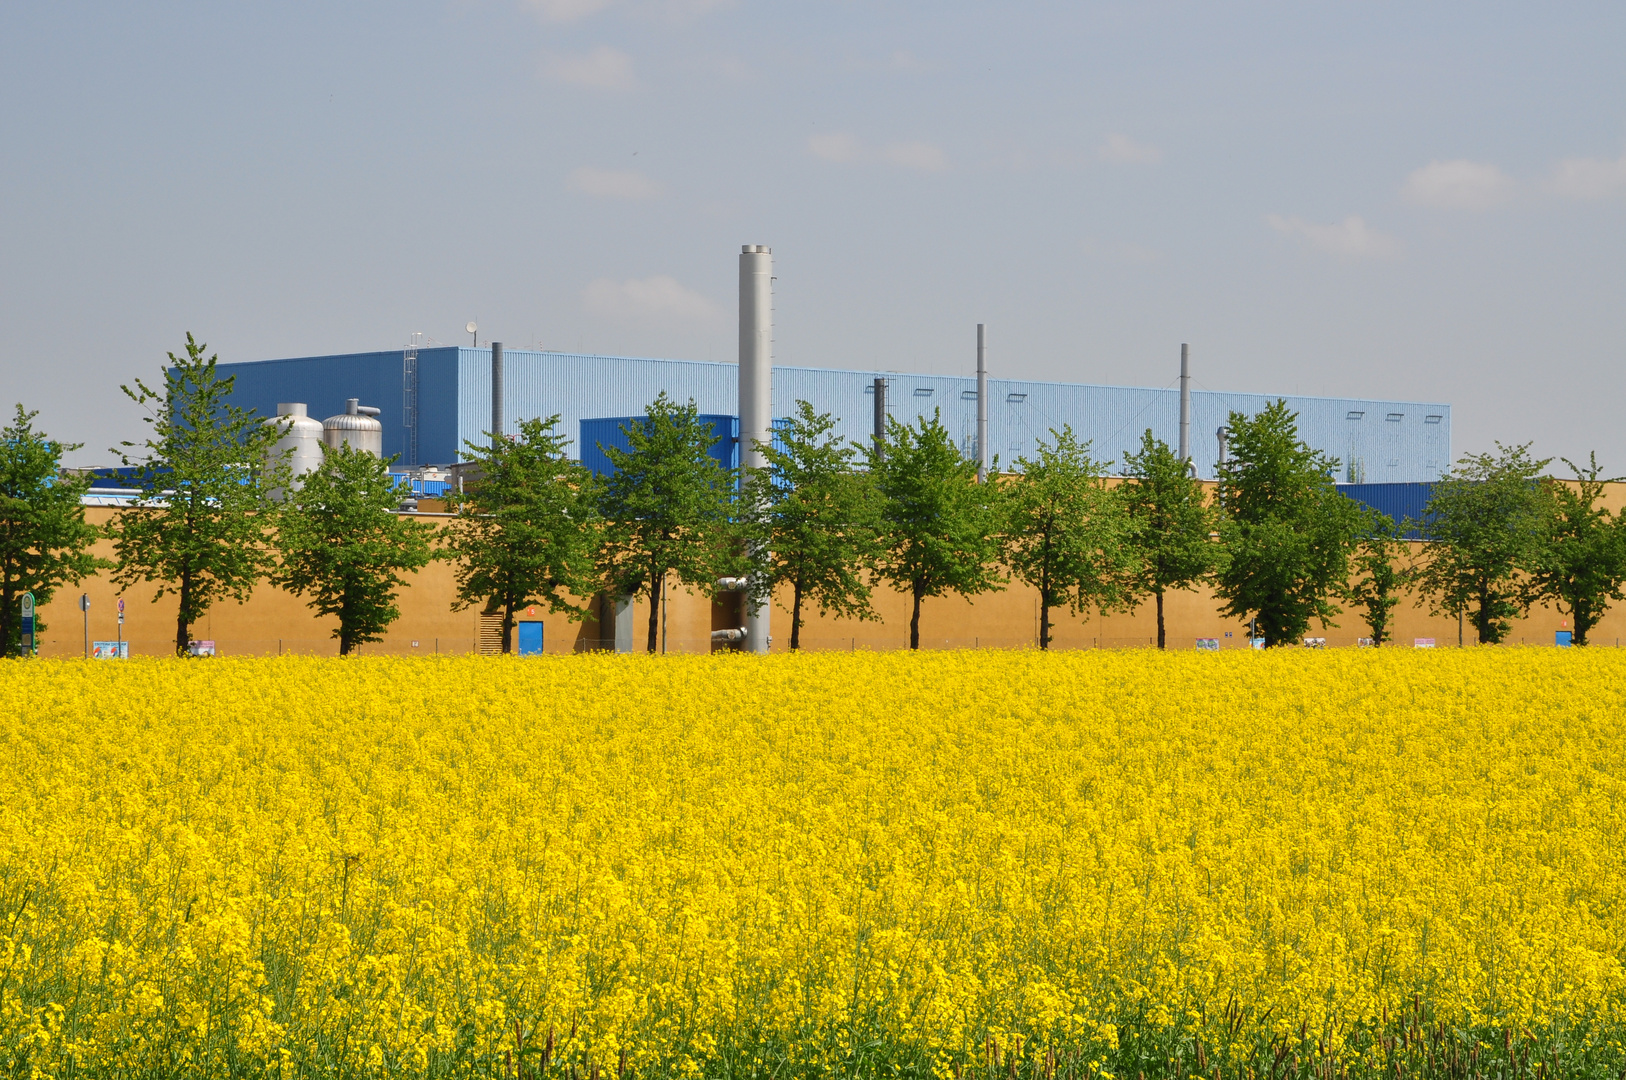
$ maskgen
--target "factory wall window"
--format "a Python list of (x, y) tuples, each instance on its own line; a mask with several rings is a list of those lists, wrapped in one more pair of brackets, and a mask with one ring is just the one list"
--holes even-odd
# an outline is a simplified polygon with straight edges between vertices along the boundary
[(1443, 415), (1431, 414), (1424, 417), (1424, 422), (1428, 424), (1440, 424), (1443, 420)]
[(1388, 422), (1399, 422), (1404, 418), (1404, 413), (1396, 412), (1387, 413), (1386, 420)]
[(961, 396), (963, 400), (977, 400), (977, 391), (973, 390), (962, 391)]
[(917, 396), (924, 397), (933, 395), (935, 389), (928, 387), (918, 387), (914, 389), (914, 395)]
[(1007, 402), (1018, 404), (1025, 402), (1027, 395), (1024, 393), (1011, 393), (1007, 395)]
[(1356, 410), (1352, 410), (1346, 413), (1346, 420), (1358, 421), (1364, 418), (1364, 411)]

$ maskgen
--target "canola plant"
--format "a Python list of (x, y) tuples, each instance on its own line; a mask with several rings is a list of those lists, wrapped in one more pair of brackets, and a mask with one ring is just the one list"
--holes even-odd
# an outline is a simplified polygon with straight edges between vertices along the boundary
[(1626, 659), (1613, 651), (1486, 649), (1463, 651), (943, 653), (774, 656), (5, 662), (0, 683), (0, 1071), (18, 1076), (982, 1077), (1617, 1076), (1626, 986)]

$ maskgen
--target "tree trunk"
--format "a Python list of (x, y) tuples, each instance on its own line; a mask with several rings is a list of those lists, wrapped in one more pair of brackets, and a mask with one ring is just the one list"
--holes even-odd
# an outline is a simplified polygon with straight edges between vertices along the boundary
[(1050, 643), (1051, 629), (1050, 611), (1051, 605), (1046, 602), (1046, 598), (1041, 596), (1040, 647), (1042, 651), (1047, 651)]
[(1166, 649), (1166, 631), (1164, 609), (1164, 591), (1161, 587), (1155, 590), (1156, 612), (1157, 646), (1160, 651)]
[(512, 640), (515, 621), (514, 617), (515, 605), (511, 600), (505, 602), (503, 621), (501, 631), (501, 654), (508, 655), (512, 653), (513, 649)]
[(650, 587), (650, 613), (648, 622), (647, 643), (647, 653), (653, 655), (657, 652), (658, 642), (659, 614), (662, 601), (662, 588), (664, 581), (664, 575), (652, 575)]
[(178, 599), (176, 638), (176, 656), (188, 656), (190, 639), (187, 615), (190, 606), (192, 584), (190, 571), (183, 571), (180, 577)]
[(799, 575), (793, 585), (792, 627), (789, 644), (789, 649), (794, 652), (799, 650), (799, 634), (801, 623), (802, 582)]
[(912, 590), (913, 596), (913, 611), (910, 626), (910, 650), (919, 650), (919, 626), (921, 602), (921, 592), (918, 586)]

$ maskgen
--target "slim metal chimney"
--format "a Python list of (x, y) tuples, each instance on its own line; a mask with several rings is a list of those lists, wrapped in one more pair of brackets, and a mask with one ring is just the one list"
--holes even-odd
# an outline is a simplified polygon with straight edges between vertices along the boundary
[(1181, 347), (1181, 360), (1179, 390), (1179, 406), (1180, 410), (1179, 429), (1179, 457), (1182, 462), (1189, 463), (1191, 459), (1190, 448), (1190, 387), (1189, 364), (1189, 346), (1183, 343)]
[(501, 342), (493, 341), (491, 345), (492, 355), (492, 380), (491, 399), (492, 417), (491, 424), (493, 449), (495, 449), (503, 435), (504, 421), (504, 392), (503, 347)]
[[(755, 444), (768, 444), (771, 438), (772, 416), (772, 249), (762, 245), (744, 245), (742, 249), (739, 266), (739, 384), (740, 464), (743, 469), (766, 468), (767, 460)], [(768, 653), (770, 644), (771, 600), (760, 607), (745, 612), (746, 650), (756, 653)]]
[(884, 457), (887, 409), (886, 402), (886, 378), (876, 377), (873, 384), (873, 437), (875, 450), (878, 457)]
[(986, 481), (990, 460), (988, 448), (988, 422), (987, 377), (985, 358), (985, 324), (977, 324), (977, 406), (976, 439), (978, 459), (978, 482)]

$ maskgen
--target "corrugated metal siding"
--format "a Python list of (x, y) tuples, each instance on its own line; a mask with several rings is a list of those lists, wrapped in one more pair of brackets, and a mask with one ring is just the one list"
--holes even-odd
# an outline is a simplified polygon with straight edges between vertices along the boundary
[[(644, 420), (643, 416), (617, 417), (579, 420), (581, 462), (598, 475), (607, 475), (615, 470), (602, 446), (630, 452), (631, 447), (626, 428)], [(739, 466), (739, 420), (734, 416), (701, 413), (697, 417), (698, 422), (710, 424), (717, 437), (709, 451), (722, 469), (732, 470)]]
[[(304, 402), (311, 417), (319, 421), (344, 412), (346, 398), (358, 397), (362, 404), (379, 408), (385, 456), (406, 455), (407, 433), (403, 421), (403, 351), (391, 351), (221, 364), (218, 371), (235, 379), (232, 401), (241, 407), (252, 407), (262, 416), (274, 416), (278, 402)], [(419, 389), (420, 399), (419, 458), (424, 462), (449, 463), (458, 459), (459, 444), (456, 420), (458, 349), (451, 347), (419, 349)]]
[[(1432, 495), (1434, 484), (1418, 482), (1414, 483), (1389, 483), (1339, 484), (1338, 491), (1363, 504), (1386, 514), (1398, 525), (1409, 519), (1419, 523), (1424, 519), (1424, 507)], [(1419, 530), (1411, 529), (1404, 534), (1409, 538), (1416, 539), (1421, 537)]]
[[(585, 355), (505, 349), (505, 421), (511, 433), (521, 418), (560, 414), (560, 431), (578, 439), (582, 419), (636, 416), (663, 390), (680, 403), (693, 399), (701, 413), (737, 415), (737, 368), (734, 364)], [(1144, 428), (1174, 446), (1178, 439), (1178, 395), (1175, 390), (990, 379), (990, 445), (1004, 467), (1035, 453), (1037, 441), (1065, 424), (1091, 443), (1096, 456), (1114, 465), (1137, 446)], [(1437, 479), (1451, 464), (1450, 406), (1432, 403), (1287, 396), (1305, 442), (1340, 460), (1339, 480), (1371, 483), (1424, 482)], [(774, 374), (774, 415), (789, 416), (800, 398), (839, 419), (838, 435), (867, 444), (872, 416), (870, 389), (878, 374), (888, 378), (888, 415), (907, 423), (936, 410), (967, 454), (975, 452), (975, 378), (800, 367), (776, 367)], [(386, 454), (405, 450), (405, 431), (401, 424), (401, 351), (221, 365), (239, 378), (237, 399), (270, 414), (278, 401), (306, 401), (317, 419), (342, 411), (344, 398), (355, 395), (383, 409)], [(490, 348), (443, 347), (420, 350), (420, 463), (450, 463), (460, 458), (465, 441), (485, 444), (490, 415)], [(1200, 476), (1212, 477), (1217, 457), (1216, 431), (1234, 410), (1252, 416), (1280, 395), (1195, 392), (1192, 397), (1192, 450)]]

